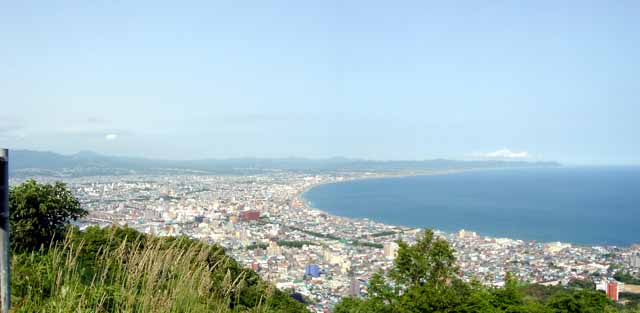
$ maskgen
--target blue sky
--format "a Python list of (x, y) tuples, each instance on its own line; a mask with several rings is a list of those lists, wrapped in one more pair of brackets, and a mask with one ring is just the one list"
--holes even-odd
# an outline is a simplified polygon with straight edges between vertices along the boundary
[(324, 157), (341, 156), (374, 159), (491, 158), (555, 160), (571, 164), (639, 164), (640, 104), (640, 2), (634, 1), (442, 1), (258, 1), (150, 2), (138, 1), (3, 1), (0, 6), (0, 146), (74, 153), (85, 149), (107, 154), (179, 159), (243, 157)]

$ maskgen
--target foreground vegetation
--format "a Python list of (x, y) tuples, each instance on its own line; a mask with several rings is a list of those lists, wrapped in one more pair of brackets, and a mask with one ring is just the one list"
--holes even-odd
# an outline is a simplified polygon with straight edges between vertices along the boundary
[(576, 284), (576, 288), (567, 288), (559, 286), (547, 287), (539, 285), (520, 284), (508, 274), (505, 286), (501, 288), (488, 288), (476, 282), (466, 283), (459, 279), (453, 250), (445, 240), (436, 238), (431, 230), (426, 232), (414, 246), (399, 241), (399, 249), (393, 267), (387, 272), (377, 272), (370, 281), (369, 292), (365, 299), (345, 298), (335, 308), (335, 313), (387, 312), (391, 313), (412, 312), (480, 312), (497, 313), (501, 312), (542, 313), (567, 313), (640, 312), (639, 308), (617, 306), (606, 297), (604, 293), (593, 290), (590, 283)]
[(302, 312), (306, 311), (304, 305), (294, 300), (288, 295), (265, 282), (253, 271), (241, 268), (237, 262), (226, 255), (221, 247), (202, 243), (185, 237), (165, 238), (149, 236), (128, 228), (109, 227), (102, 229), (94, 226), (82, 231), (68, 225), (69, 221), (86, 214), (63, 184), (46, 185), (29, 181), (10, 190), (12, 245), (12, 312), (19, 312)]
[[(70, 226), (69, 222), (86, 214), (64, 184), (45, 185), (30, 181), (10, 189), (12, 251), (12, 312), (220, 312), (305, 312), (305, 306), (261, 279), (254, 271), (242, 268), (218, 246), (210, 245), (184, 237), (153, 237), (125, 227), (89, 228), (83, 231)], [(400, 242), (394, 265), (388, 272), (378, 272), (369, 281), (368, 295), (364, 298), (344, 298), (335, 308), (335, 313), (405, 312), (573, 313), (640, 312), (634, 298), (633, 307), (617, 305), (595, 290), (592, 282), (574, 282), (567, 288), (559, 286), (548, 287), (520, 283), (508, 276), (504, 288), (488, 288), (476, 282), (466, 283), (459, 279), (453, 251), (446, 241), (435, 237), (431, 231), (427, 231), (414, 246)], [(309, 243), (282, 241), (281, 246), (297, 246)]]
[(150, 237), (130, 229), (113, 227), (101, 229), (97, 227), (92, 227), (82, 232), (72, 228), (63, 240), (51, 246), (30, 252), (14, 254), (12, 261), (12, 294), (15, 312), (297, 312), (304, 311), (304, 306), (260, 279), (255, 272), (242, 268), (220, 248), (195, 241), (184, 237), (174, 238)]

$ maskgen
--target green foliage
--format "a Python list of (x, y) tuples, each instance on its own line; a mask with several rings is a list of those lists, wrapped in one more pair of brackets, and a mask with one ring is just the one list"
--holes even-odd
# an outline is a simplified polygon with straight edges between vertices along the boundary
[(49, 247), (43, 247), (38, 250), (14, 254), (12, 258), (12, 294), (15, 312), (212, 312), (305, 312), (304, 306), (260, 279), (255, 272), (241, 267), (219, 247), (205, 244), (185, 237), (171, 238), (161, 238), (145, 235), (131, 229), (114, 227), (102, 229), (94, 226), (84, 231), (72, 228), (63, 240)]
[(381, 249), (384, 247), (383, 244), (379, 243), (371, 242), (367, 242), (355, 240), (350, 243), (354, 246), (361, 246), (374, 248)]
[(128, 228), (105, 228), (91, 227), (83, 231), (69, 226), (68, 222), (87, 214), (63, 183), (39, 184), (31, 180), (10, 190), (11, 236), (14, 249), (11, 262), (12, 312), (221, 312), (305, 312), (304, 306), (287, 295), (261, 280), (255, 272), (241, 267), (218, 246), (208, 245), (185, 237), (163, 238), (149, 236)]
[[(331, 234), (327, 234), (311, 231), (296, 227), (290, 226), (291, 229), (296, 230), (315, 237), (328, 239), (333, 240), (341, 240), (343, 239), (339, 237)], [(382, 249), (383, 245), (379, 243), (371, 242), (367, 242), (355, 240), (350, 243), (355, 246), (362, 246), (375, 248)]]
[(543, 302), (548, 300), (552, 295), (565, 291), (564, 287), (560, 285), (556, 285), (548, 286), (537, 284), (527, 284), (519, 287), (520, 289), (526, 297), (529, 297), (535, 300)]
[(552, 312), (573, 313), (598, 313), (605, 312), (605, 308), (611, 308), (611, 303), (602, 292), (582, 290), (576, 291), (558, 293), (552, 296), (548, 301), (547, 306)]
[(265, 249), (269, 246), (267, 244), (263, 243), (257, 243), (253, 244), (246, 246), (246, 249), (249, 250), (261, 249)]
[[(68, 226), (68, 222), (86, 214), (63, 183), (39, 184), (31, 180), (10, 190), (11, 232), (14, 251), (11, 261), (13, 312), (254, 312), (305, 312), (304, 305), (292, 299), (285, 293), (262, 281), (255, 272), (241, 267), (218, 246), (208, 245), (185, 237), (161, 238), (146, 235), (131, 229), (114, 227), (103, 229), (91, 227), (83, 231)], [(486, 312), (490, 313), (513, 312), (533, 313), (614, 312), (615, 308), (603, 293), (590, 290), (590, 282), (573, 282), (575, 289), (530, 285), (522, 286), (508, 274), (504, 288), (487, 288), (476, 282), (466, 283), (458, 279), (453, 250), (445, 240), (436, 238), (432, 231), (426, 231), (414, 246), (399, 241), (398, 253), (391, 271), (375, 273), (370, 280), (367, 299), (345, 298), (334, 308), (337, 313), (386, 312)], [(314, 236), (338, 240), (336, 236), (297, 229)], [(619, 271), (616, 278), (622, 281), (632, 281), (628, 274)], [(308, 242), (279, 242), (280, 245), (302, 245)], [(638, 312), (637, 308), (621, 307), (622, 312)], [(368, 245), (357, 241), (353, 244)]]
[(407, 288), (427, 285), (435, 287), (440, 287), (455, 277), (457, 270), (455, 263), (454, 251), (444, 239), (436, 239), (432, 231), (427, 230), (422, 237), (415, 245), (411, 246), (401, 241), (398, 242), (398, 250), (396, 258), (394, 262), (394, 267), (390, 273), (390, 278), (394, 281), (396, 285)]
[(364, 306), (365, 302), (360, 299), (352, 297), (347, 297), (342, 300), (334, 309), (334, 313), (366, 313), (369, 312), (364, 310)]
[(614, 276), (614, 278), (618, 281), (629, 284), (636, 285), (640, 285), (640, 278), (634, 276), (627, 272), (623, 271), (618, 271)]
[(38, 249), (42, 245), (49, 245), (51, 241), (59, 239), (64, 236), (66, 224), (71, 221), (86, 215), (87, 211), (82, 209), (79, 202), (66, 187), (64, 183), (58, 182), (54, 184), (40, 184), (33, 180), (29, 180), (22, 184), (11, 188), (9, 193), (10, 203), (10, 224), (12, 248), (17, 251), (22, 251)]
[(522, 291), (518, 288), (517, 281), (509, 272), (505, 278), (505, 284), (503, 288), (494, 289), (492, 293), (491, 302), (492, 306), (501, 310), (505, 310), (511, 308), (524, 306), (524, 295)]
[(503, 288), (492, 288), (486, 287), (475, 281), (468, 283), (462, 281), (458, 278), (453, 251), (445, 240), (436, 238), (432, 231), (425, 231), (424, 235), (413, 246), (400, 241), (398, 251), (393, 268), (386, 272), (377, 272), (369, 281), (368, 295), (365, 299), (345, 298), (335, 308), (335, 313), (386, 312), (400, 313), (409, 312), (456, 312), (467, 313), (476, 312), (499, 313), (534, 313), (615, 312), (615, 306), (601, 292), (585, 289), (568, 289), (556, 286), (550, 287), (535, 285), (522, 285), (512, 275), (507, 274)]
[(628, 307), (636, 307), (640, 310), (640, 294), (634, 293), (624, 292), (620, 292), (619, 295), (621, 301), (625, 301)]
[(288, 247), (301, 248), (305, 245), (314, 245), (316, 244), (310, 241), (294, 241), (280, 240), (276, 243), (280, 246)]
[(589, 279), (572, 279), (568, 284), (569, 287), (574, 288), (578, 288), (591, 290), (595, 290), (596, 286), (595, 282), (593, 280)]
[(398, 233), (395, 231), (380, 231), (382, 232), (378, 232), (371, 235), (371, 237), (381, 237), (385, 236), (394, 235)]
[(334, 240), (340, 240), (341, 238), (334, 235), (329, 234), (325, 234), (307, 230), (301, 228), (290, 226), (289, 226), (292, 230), (296, 230), (307, 234), (315, 237), (324, 238)]

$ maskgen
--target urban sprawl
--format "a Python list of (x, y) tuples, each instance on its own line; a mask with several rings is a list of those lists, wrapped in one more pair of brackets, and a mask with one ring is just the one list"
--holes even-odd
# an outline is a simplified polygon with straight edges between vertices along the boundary
[[(388, 225), (366, 219), (357, 219), (334, 216), (313, 208), (302, 197), (303, 192), (316, 185), (381, 176), (374, 173), (349, 173), (307, 174), (279, 171), (266, 174), (233, 176), (191, 175), (135, 175), (68, 178), (64, 179), (90, 214), (79, 223), (82, 227), (90, 225), (124, 225), (157, 236), (173, 236), (184, 235), (224, 247), (228, 254), (246, 267), (252, 269), (282, 290), (292, 290), (305, 296), (309, 301), (311, 310), (319, 312), (330, 308), (344, 296), (361, 296), (367, 293), (367, 282), (376, 271), (391, 267), (397, 250), (397, 240), (413, 243), (424, 230), (408, 227)], [(567, 284), (570, 280), (598, 276), (606, 283), (611, 274), (611, 265), (636, 274), (640, 267), (640, 247), (580, 246), (564, 243), (547, 243), (481, 236), (474, 232), (461, 230), (455, 233), (447, 233), (435, 230), (436, 235), (446, 238), (455, 249), (461, 276), (467, 281), (474, 279), (488, 285), (501, 286), (508, 271), (524, 281), (546, 284)]]

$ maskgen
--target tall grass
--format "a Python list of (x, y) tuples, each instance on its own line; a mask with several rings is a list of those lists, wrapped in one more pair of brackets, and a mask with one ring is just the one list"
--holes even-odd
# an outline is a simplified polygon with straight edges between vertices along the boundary
[(222, 249), (185, 238), (173, 239), (150, 237), (139, 234), (134, 238), (117, 238), (118, 228), (112, 228), (107, 238), (91, 239), (76, 230), (70, 231), (62, 241), (29, 253), (14, 254), (12, 258), (13, 312), (238, 312), (268, 312), (274, 289), (258, 280), (259, 290), (252, 306), (242, 305), (240, 297), (249, 284), (256, 286), (255, 273), (240, 269), (234, 261), (225, 255)]

